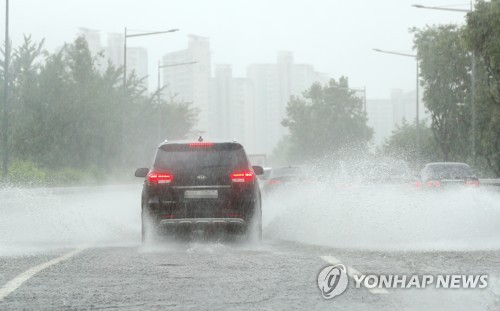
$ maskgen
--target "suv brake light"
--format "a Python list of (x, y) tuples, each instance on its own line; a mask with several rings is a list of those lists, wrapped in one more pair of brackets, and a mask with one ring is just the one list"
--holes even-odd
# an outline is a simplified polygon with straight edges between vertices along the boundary
[(174, 175), (166, 172), (153, 172), (155, 171), (148, 173), (147, 178), (148, 182), (153, 185), (164, 184), (169, 184), (173, 181)]
[(470, 180), (466, 181), (466, 186), (470, 186), (477, 187), (479, 186), (479, 181), (475, 180)]
[(428, 188), (437, 187), (441, 187), (441, 182), (439, 181), (428, 181), (427, 180), (426, 185)]
[(212, 142), (194, 142), (189, 144), (190, 148), (206, 148), (214, 146)]
[(246, 171), (238, 171), (231, 174), (230, 173), (230, 178), (233, 183), (249, 183), (254, 181), (255, 179), (255, 175), (253, 171), (249, 170), (244, 170)]

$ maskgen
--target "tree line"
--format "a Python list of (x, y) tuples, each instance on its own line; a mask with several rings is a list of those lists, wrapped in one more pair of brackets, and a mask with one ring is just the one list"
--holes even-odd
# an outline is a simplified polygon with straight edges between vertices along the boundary
[[(23, 43), (12, 51), (9, 75), (8, 119), (9, 155), (9, 172), (11, 179), (19, 180), (23, 174), (29, 182), (30, 174), (51, 179), (51, 172), (71, 171), (73, 176), (78, 176), (78, 172), (95, 172), (99, 177), (130, 166), (142, 166), (150, 164), (156, 146), (164, 139), (182, 139), (191, 133), (197, 121), (198, 113), (189, 103), (177, 102), (172, 98), (158, 102), (156, 94), (148, 95), (143, 80), (132, 73), (124, 86), (122, 82), (123, 67), (117, 67), (110, 63), (102, 64), (105, 59), (103, 54), (92, 55), (84, 38), (79, 36), (74, 42), (65, 45), (55, 53), (50, 53), (44, 49), (44, 42), (33, 42), (30, 36), (25, 36)], [(5, 67), (2, 61), (2, 91)], [(7, 106), (2, 102), (2, 111)]]

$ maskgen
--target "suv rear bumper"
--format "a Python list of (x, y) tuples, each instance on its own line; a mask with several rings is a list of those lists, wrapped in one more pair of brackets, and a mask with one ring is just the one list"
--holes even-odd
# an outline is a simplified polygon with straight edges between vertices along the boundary
[(236, 229), (242, 229), (246, 227), (246, 223), (243, 219), (239, 218), (184, 218), (180, 219), (165, 219), (160, 221), (159, 224), (162, 227), (166, 229), (175, 229), (179, 228), (194, 229), (207, 229), (213, 227), (227, 228)]

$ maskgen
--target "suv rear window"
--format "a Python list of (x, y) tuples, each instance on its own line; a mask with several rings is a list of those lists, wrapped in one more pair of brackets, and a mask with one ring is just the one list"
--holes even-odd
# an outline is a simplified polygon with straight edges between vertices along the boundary
[(173, 144), (171, 145), (165, 145), (160, 147), (157, 152), (154, 165), (155, 167), (168, 169), (173, 168), (204, 167), (219, 167), (242, 168), (248, 166), (246, 155), (241, 145), (237, 144), (215, 144), (210, 147), (190, 147), (189, 145)]
[(424, 176), (428, 178), (453, 179), (457, 179), (471, 177), (475, 177), (475, 173), (468, 165), (460, 164), (447, 164), (445, 165), (432, 165), (428, 166), (424, 172)]

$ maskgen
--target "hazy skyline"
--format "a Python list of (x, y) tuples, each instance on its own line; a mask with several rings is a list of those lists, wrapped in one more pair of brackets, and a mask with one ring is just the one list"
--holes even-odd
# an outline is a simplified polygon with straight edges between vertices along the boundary
[[(413, 8), (410, 4), (421, 4), (433, 6), (449, 6), (468, 9), (470, 3), (453, 0), (430, 1), (402, 0), (370, 1), (366, 0), (336, 1), (317, 0), (303, 1), (232, 1), (228, 0), (204, 1), (189, 0), (174, 2), (146, 0), (138, 1), (53, 0), (49, 2), (22, 0), (10, 1), (10, 36), (15, 48), (21, 43), (23, 34), (31, 34), (35, 41), (46, 40), (45, 48), (51, 52), (64, 43), (73, 41), (81, 27), (108, 32), (123, 33), (124, 28), (151, 31), (179, 28), (179, 33), (128, 39), (128, 46), (139, 46), (147, 48), (149, 53), (149, 75), (155, 77), (157, 62), (164, 53), (187, 48), (187, 34), (194, 34), (210, 38), (213, 64), (232, 64), (234, 76), (245, 76), (247, 66), (256, 63), (275, 63), (277, 52), (281, 50), (293, 51), (294, 62), (312, 64), (317, 71), (326, 73), (334, 79), (344, 75), (349, 77), (351, 87), (367, 87), (367, 98), (389, 98), (391, 89), (398, 88), (406, 91), (415, 90), (415, 63), (414, 59), (373, 52), (372, 47), (386, 50), (412, 52), (412, 36), (407, 30), (412, 27), (423, 27), (427, 24), (465, 23), (465, 13), (419, 9)], [(3, 41), (5, 30), (5, 3), (1, 5), (2, 22), (0, 28)]]

